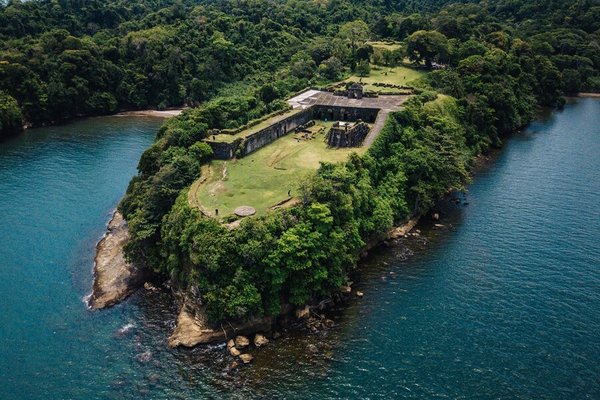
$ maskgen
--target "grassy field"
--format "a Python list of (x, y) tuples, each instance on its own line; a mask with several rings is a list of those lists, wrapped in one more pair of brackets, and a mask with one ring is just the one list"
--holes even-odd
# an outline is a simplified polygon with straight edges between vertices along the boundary
[(422, 77), (425, 73), (421, 71), (403, 66), (391, 67), (379, 66), (371, 65), (371, 71), (369, 77), (352, 76), (345, 80), (348, 81), (358, 82), (362, 79), (365, 89), (365, 90), (379, 92), (387, 89), (371, 85), (374, 83), (385, 83), (404, 86), (407, 85), (411, 86), (411, 82)]
[(271, 144), (241, 159), (224, 161), (214, 160), (203, 170), (203, 177), (193, 185), (189, 193), (189, 199), (191, 204), (202, 209), (206, 214), (214, 216), (215, 209), (219, 209), (219, 216), (224, 217), (232, 214), (234, 209), (242, 205), (254, 207), (259, 215), (263, 214), (273, 206), (288, 198), (288, 190), (291, 190), (291, 197), (298, 196), (298, 183), (310, 173), (318, 168), (321, 161), (335, 162), (345, 160), (351, 152), (363, 153), (367, 148), (329, 149), (324, 141), (325, 135), (332, 123), (317, 121), (316, 125), (311, 127), (312, 139), (307, 140), (296, 134), (283, 137)]
[(369, 41), (368, 44), (372, 46), (374, 49), (378, 49), (392, 51), (397, 50), (401, 48), (401, 44), (397, 42), (389, 41)]

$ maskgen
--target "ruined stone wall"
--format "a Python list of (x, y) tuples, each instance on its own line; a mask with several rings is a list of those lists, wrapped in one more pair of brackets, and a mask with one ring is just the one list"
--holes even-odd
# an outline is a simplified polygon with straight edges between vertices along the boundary
[(205, 140), (205, 141), (212, 149), (215, 159), (222, 159), (226, 160), (234, 157), (237, 147), (239, 146), (240, 140), (230, 143), (213, 141)]
[[(314, 119), (332, 121), (350, 121), (354, 122), (359, 120), (367, 122), (374, 122), (380, 110), (375, 108), (346, 107), (340, 106), (315, 105), (311, 107), (288, 117), (272, 125), (262, 129), (250, 135), (243, 139), (239, 139), (231, 143), (206, 140), (206, 143), (210, 145), (216, 159), (230, 159), (234, 157), (243, 157), (271, 143), (279, 138), (288, 134), (297, 128), (309, 122)], [(368, 132), (368, 126), (365, 134), (361, 137), (365, 127), (360, 128), (358, 133), (349, 138), (339, 141), (334, 140), (334, 144), (329, 144), (333, 147), (347, 147), (360, 146), (365, 137)]]
[(352, 121), (352, 122), (360, 120), (371, 123), (375, 122), (380, 109), (374, 108), (347, 107), (345, 106), (321, 105), (316, 105), (312, 107), (313, 109), (313, 115), (315, 119), (331, 121)]
[(333, 127), (328, 133), (326, 139), (329, 146), (334, 147), (360, 147), (362, 144), (370, 129), (366, 123), (359, 123), (346, 131), (344, 127)]
[(255, 151), (271, 143), (281, 137), (288, 134), (298, 127), (305, 124), (313, 119), (312, 107), (286, 118), (247, 137), (243, 141), (237, 155), (242, 157)]

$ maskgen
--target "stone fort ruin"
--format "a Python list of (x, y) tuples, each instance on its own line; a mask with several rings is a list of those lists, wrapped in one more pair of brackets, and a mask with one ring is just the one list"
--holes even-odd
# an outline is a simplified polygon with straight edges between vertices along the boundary
[(271, 143), (281, 137), (301, 129), (312, 120), (336, 121), (326, 137), (326, 141), (330, 147), (357, 147), (371, 144), (383, 126), (388, 113), (399, 109), (402, 103), (408, 99), (409, 95), (383, 95), (376, 97), (369, 97), (363, 96), (363, 89), (361, 84), (353, 84), (347, 90), (344, 97), (330, 92), (317, 90), (307, 90), (288, 100), (291, 110), (279, 115), (272, 116), (242, 130), (226, 131), (218, 131), (208, 137), (205, 142), (210, 145), (216, 159), (230, 159), (236, 157), (243, 157)]

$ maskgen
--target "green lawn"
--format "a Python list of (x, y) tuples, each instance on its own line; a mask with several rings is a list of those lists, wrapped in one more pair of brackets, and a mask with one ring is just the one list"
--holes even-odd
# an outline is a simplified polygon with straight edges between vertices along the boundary
[(254, 207), (259, 215), (264, 213), (273, 206), (288, 198), (288, 189), (293, 197), (298, 195), (298, 184), (307, 175), (318, 168), (321, 161), (335, 162), (345, 160), (351, 152), (363, 153), (367, 148), (333, 149), (327, 147), (324, 138), (332, 123), (318, 121), (311, 129), (314, 138), (297, 140), (302, 135), (290, 134), (243, 158), (225, 161), (215, 160), (203, 169), (203, 177), (192, 185), (189, 195), (190, 204), (199, 207), (207, 214), (214, 215), (215, 209), (219, 209), (219, 216), (224, 217), (233, 213), (234, 209), (242, 205)]
[(374, 49), (378, 49), (392, 51), (400, 49), (402, 47), (400, 43), (391, 41), (369, 41), (368, 44), (372, 46)]
[(404, 86), (410, 86), (412, 81), (416, 80), (422, 77), (425, 73), (421, 71), (403, 66), (391, 67), (371, 65), (371, 71), (369, 77), (361, 77), (354, 75), (345, 80), (348, 81), (359, 82), (361, 78), (366, 90), (378, 92), (387, 91), (392, 90), (372, 85), (374, 83), (385, 83)]

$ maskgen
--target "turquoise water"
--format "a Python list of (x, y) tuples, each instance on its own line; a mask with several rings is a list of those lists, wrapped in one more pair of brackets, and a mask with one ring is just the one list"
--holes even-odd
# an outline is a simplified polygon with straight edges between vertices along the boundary
[[(468, 195), (469, 206), (443, 206), (443, 230), (423, 225), (421, 237), (399, 241), (374, 253), (364, 264), (357, 284), (366, 297), (353, 301), (336, 317), (336, 329), (314, 335), (289, 334), (275, 344), (254, 351), (255, 365), (226, 372), (231, 359), (221, 346), (188, 350), (168, 350), (165, 340), (173, 325), (176, 311), (167, 293), (138, 293), (123, 304), (100, 313), (87, 310), (82, 300), (90, 288), (94, 245), (101, 236), (112, 209), (124, 191), (141, 153), (151, 142), (159, 121), (136, 118), (95, 118), (60, 127), (39, 129), (0, 145), (0, 329), (0, 399), (241, 398), (355, 398), (600, 399), (600, 110), (600, 100), (581, 100), (531, 125), (526, 131), (510, 139), (495, 161), (477, 176)], [(312, 355), (306, 351), (307, 344), (316, 344), (319, 353)]]

